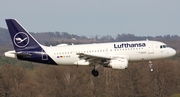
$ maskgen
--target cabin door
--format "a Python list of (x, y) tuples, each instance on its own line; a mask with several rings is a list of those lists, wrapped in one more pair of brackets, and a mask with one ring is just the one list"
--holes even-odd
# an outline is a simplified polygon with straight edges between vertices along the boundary
[(108, 55), (109, 53), (109, 51), (107, 47), (105, 50), (105, 54)]
[(42, 60), (48, 60), (48, 55), (46, 53), (46, 51), (45, 53), (43, 49), (42, 51)]
[(153, 54), (154, 52), (154, 50), (153, 43), (148, 43), (148, 54)]

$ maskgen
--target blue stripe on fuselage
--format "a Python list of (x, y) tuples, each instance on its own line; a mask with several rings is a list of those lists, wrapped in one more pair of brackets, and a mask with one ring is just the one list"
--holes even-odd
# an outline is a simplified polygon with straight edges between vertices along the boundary
[(21, 52), (22, 54), (17, 55), (17, 57), (18, 59), (28, 61), (41, 63), (48, 64), (57, 65), (57, 63), (53, 62), (55, 61), (51, 59), (53, 58), (49, 57), (50, 56), (45, 53), (47, 52), (44, 52), (40, 51), (42, 52), (36, 51), (25, 51)]

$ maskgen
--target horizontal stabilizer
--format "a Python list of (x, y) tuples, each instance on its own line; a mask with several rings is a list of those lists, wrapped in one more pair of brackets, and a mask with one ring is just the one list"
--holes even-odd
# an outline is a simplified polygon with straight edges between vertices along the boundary
[(28, 57), (32, 55), (30, 54), (28, 54), (20, 52), (16, 52), (13, 50), (14, 51), (9, 51), (4, 53), (4, 56), (12, 58), (17, 58), (17, 56), (19, 56)]

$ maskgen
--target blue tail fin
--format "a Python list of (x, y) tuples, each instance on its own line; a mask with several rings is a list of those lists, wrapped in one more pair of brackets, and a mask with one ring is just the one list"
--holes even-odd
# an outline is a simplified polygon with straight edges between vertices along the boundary
[(32, 36), (28, 31), (23, 28), (19, 22), (14, 19), (6, 19), (6, 21), (8, 28), (12, 41), (12, 42), (14, 46), (14, 48), (16, 52), (21, 51), (31, 50), (32, 51), (41, 51), (42, 49), (40, 45)]
[(35, 62), (49, 64), (57, 65), (53, 59), (46, 53), (38, 42), (33, 38), (31, 34), (27, 31), (14, 19), (6, 19), (6, 21), (8, 28), (12, 41), (12, 42), (14, 46), (15, 51), (16, 51), (15, 55), (18, 59), (23, 60)]

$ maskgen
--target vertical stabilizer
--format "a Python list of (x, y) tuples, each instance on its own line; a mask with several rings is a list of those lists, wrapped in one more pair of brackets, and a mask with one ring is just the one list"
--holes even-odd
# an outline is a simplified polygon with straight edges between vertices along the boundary
[(14, 48), (16, 52), (21, 51), (31, 50), (38, 51), (42, 50), (41, 46), (40, 45), (32, 36), (28, 31), (24, 28), (23, 27), (19, 22), (18, 24), (18, 21), (14, 19), (6, 19), (7, 26), (12, 40), (12, 42), (14, 46)]
[(7, 26), (10, 34), (11, 38), (15, 51), (10, 51), (5, 53), (5, 56), (15, 58), (19, 58), (17, 59), (23, 60), (35, 62), (48, 64), (52, 64), (57, 65), (54, 61), (44, 50), (41, 46), (28, 31), (23, 28), (23, 27), (20, 23), (19, 24), (17, 20), (13, 19), (6, 19)]

